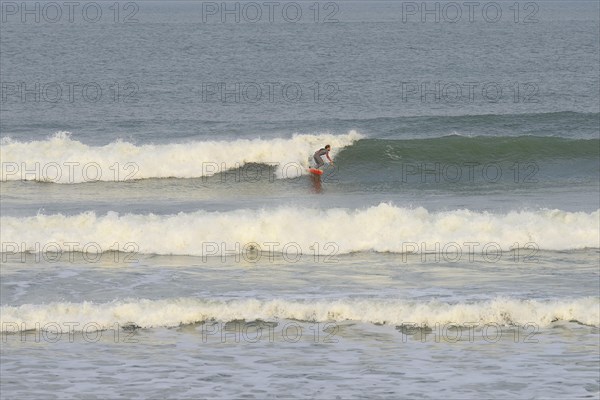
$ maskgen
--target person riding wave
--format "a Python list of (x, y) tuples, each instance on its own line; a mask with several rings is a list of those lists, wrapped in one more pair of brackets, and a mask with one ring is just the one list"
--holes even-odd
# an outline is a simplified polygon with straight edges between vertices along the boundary
[(322, 157), (324, 154), (333, 166), (333, 162), (329, 155), (329, 154), (331, 147), (328, 143), (325, 147), (318, 150), (314, 153), (314, 158), (316, 165), (315, 169), (320, 169), (324, 164)]

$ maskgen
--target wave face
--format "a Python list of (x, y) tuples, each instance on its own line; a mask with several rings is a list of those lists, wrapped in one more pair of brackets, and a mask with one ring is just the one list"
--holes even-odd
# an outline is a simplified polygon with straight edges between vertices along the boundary
[(411, 162), (439, 162), (460, 164), (466, 161), (485, 163), (508, 161), (534, 161), (564, 159), (570, 160), (598, 158), (598, 151), (600, 147), (600, 139), (570, 139), (555, 137), (540, 137), (530, 136), (508, 137), (468, 137), (456, 135), (452, 135), (430, 139), (388, 140), (373, 139), (363, 140), (343, 152), (342, 157), (355, 162), (372, 159), (381, 159), (382, 164), (387, 164), (394, 161)]
[[(118, 141), (99, 147), (89, 146), (73, 139), (64, 131), (47, 140), (41, 141), (19, 142), (4, 138), (0, 151), (2, 162), (2, 180), (33, 180), (60, 183), (77, 183), (93, 181), (121, 181), (131, 179), (164, 178), (192, 178), (212, 175), (225, 170), (237, 168), (249, 163), (265, 164), (275, 166), (275, 174), (278, 178), (287, 177), (293, 178), (303, 173), (303, 169), (308, 166), (308, 157), (321, 147), (331, 144), (333, 154), (363, 137), (358, 132), (352, 131), (345, 135), (321, 134), (317, 135), (299, 134), (287, 139), (265, 139), (221, 141), (208, 141), (157, 145), (151, 144), (139, 145)], [(291, 164), (302, 168), (283, 168)]]
[(558, 137), (520, 136), (466, 136), (454, 135), (423, 139), (369, 139), (354, 130), (344, 135), (321, 134), (317, 135), (295, 135), (291, 138), (220, 141), (198, 141), (178, 144), (138, 145), (120, 141), (97, 147), (87, 145), (72, 139), (64, 131), (45, 141), (19, 142), (4, 138), (0, 151), (2, 162), (2, 181), (31, 180), (58, 183), (76, 183), (96, 181), (124, 181), (134, 179), (167, 178), (199, 178), (241, 168), (249, 164), (263, 164), (272, 167), (274, 178), (294, 178), (304, 173), (312, 153), (326, 144), (332, 144), (332, 152), (341, 175), (359, 179), (366, 173), (369, 179), (391, 177), (404, 169), (413, 173), (421, 169), (431, 169), (438, 165), (439, 169), (464, 172), (475, 166), (496, 165), (503, 164), (504, 178), (513, 179), (517, 167), (530, 175), (541, 167), (537, 164), (554, 164), (558, 168), (544, 167), (539, 173), (562, 175), (567, 172), (576, 176), (596, 175), (600, 146), (600, 139), (570, 139)]
[(31, 304), (1, 307), (1, 325), (4, 333), (50, 326), (71, 324), (74, 330), (110, 329), (117, 323), (123, 326), (132, 325), (143, 328), (162, 327), (175, 327), (180, 325), (210, 321), (258, 320), (269, 321), (284, 319), (319, 322), (332, 321), (339, 322), (349, 320), (375, 324), (433, 326), (437, 324), (475, 325), (496, 324), (504, 325), (533, 324), (546, 327), (555, 321), (576, 321), (583, 324), (596, 326), (600, 325), (599, 307), (600, 302), (598, 298), (587, 297), (567, 300), (526, 300), (507, 298), (496, 298), (491, 300), (452, 304), (438, 301), (424, 301), (365, 299), (322, 300), (304, 301), (280, 299), (265, 300), (255, 299), (228, 300), (218, 299), (179, 298), (158, 300), (140, 299), (122, 300), (105, 303), (84, 302), (80, 303), (61, 302), (46, 304)]
[(64, 250), (62, 243), (95, 244), (89, 251), (114, 249), (114, 243), (134, 243), (137, 252), (149, 254), (169, 254), (203, 256), (221, 256), (226, 253), (248, 251), (248, 244), (261, 251), (272, 250), (269, 243), (276, 243), (279, 247), (292, 244), (296, 253), (311, 254), (315, 242), (334, 243), (331, 253), (339, 254), (366, 251), (405, 253), (418, 253), (455, 243), (464, 249), (465, 243), (492, 244), (508, 252), (515, 245), (550, 250), (598, 248), (600, 240), (600, 210), (591, 213), (554, 210), (524, 211), (495, 214), (465, 210), (430, 212), (423, 208), (407, 209), (384, 203), (366, 209), (350, 210), (341, 208), (322, 210), (318, 209), (282, 207), (270, 210), (237, 210), (225, 212), (211, 212), (201, 211), (171, 215), (145, 215), (109, 213), (100, 217), (91, 211), (70, 217), (60, 214), (29, 217), (2, 217), (0, 231), (5, 252), (25, 251), (38, 252), (46, 243), (56, 243)]

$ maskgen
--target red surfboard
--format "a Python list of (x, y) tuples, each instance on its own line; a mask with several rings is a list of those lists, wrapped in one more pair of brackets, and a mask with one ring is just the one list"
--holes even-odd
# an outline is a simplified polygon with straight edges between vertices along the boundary
[(308, 171), (314, 175), (322, 175), (323, 173), (323, 171), (319, 169), (312, 168), (308, 168)]

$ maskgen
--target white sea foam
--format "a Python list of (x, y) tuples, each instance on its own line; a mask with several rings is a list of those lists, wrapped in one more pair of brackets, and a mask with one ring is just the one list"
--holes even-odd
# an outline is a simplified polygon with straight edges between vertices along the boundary
[(110, 213), (100, 216), (92, 212), (69, 216), (60, 214), (25, 217), (0, 217), (0, 230), (3, 252), (40, 252), (47, 243), (57, 244), (62, 251), (68, 251), (67, 243), (76, 243), (80, 246), (71, 248), (78, 252), (85, 243), (93, 243), (88, 252), (115, 250), (114, 244), (135, 243), (130, 251), (148, 254), (168, 254), (206, 256), (219, 256), (236, 251), (243, 252), (250, 243), (258, 250), (265, 251), (281, 247), (290, 243), (294, 251), (309, 254), (314, 243), (334, 243), (329, 254), (369, 251), (403, 253), (421, 253), (429, 251), (469, 251), (481, 252), (484, 245), (491, 244), (494, 250), (498, 248), (508, 252), (513, 246), (549, 250), (598, 248), (600, 240), (600, 210), (590, 213), (555, 210), (515, 211), (504, 214), (459, 210), (440, 212), (430, 212), (424, 208), (408, 209), (384, 203), (369, 208), (352, 210), (339, 208), (327, 209), (281, 207), (274, 209), (250, 210), (243, 209), (225, 212), (211, 212), (201, 211), (171, 215), (147, 215)]
[(186, 143), (137, 145), (121, 141), (117, 141), (100, 147), (89, 146), (71, 138), (68, 132), (59, 132), (49, 139), (40, 141), (18, 142), (4, 137), (0, 149), (0, 158), (2, 162), (2, 180), (34, 180), (61, 183), (76, 183), (100, 180), (105, 181), (154, 178), (190, 178), (208, 176), (230, 169), (238, 168), (248, 163), (262, 163), (274, 166), (276, 178), (293, 178), (304, 172), (302, 168), (284, 168), (290, 165), (301, 167), (308, 167), (308, 157), (317, 149), (327, 144), (331, 144), (333, 156), (345, 147), (364, 137), (354, 130), (344, 135), (322, 134), (297, 134), (289, 138), (218, 141), (195, 141)]
[(436, 301), (424, 301), (369, 299), (316, 300), (308, 301), (280, 299), (265, 300), (255, 299), (228, 300), (216, 299), (178, 298), (157, 300), (141, 299), (131, 299), (102, 303), (85, 302), (81, 303), (58, 302), (47, 304), (29, 304), (1, 307), (1, 324), (3, 332), (18, 331), (25, 329), (50, 329), (58, 324), (65, 326), (70, 323), (76, 329), (109, 329), (118, 324), (122, 326), (132, 324), (143, 328), (160, 327), (169, 327), (212, 320), (221, 321), (246, 320), (276, 321), (282, 319), (319, 322), (332, 321), (338, 322), (347, 320), (391, 325), (414, 324), (421, 326), (432, 326), (436, 324), (481, 325), (493, 323), (503, 325), (520, 325), (530, 323), (545, 327), (556, 321), (576, 321), (588, 325), (598, 326), (600, 322), (599, 312), (600, 298), (587, 297), (573, 299), (549, 300), (526, 300), (507, 298), (497, 298), (487, 301), (452, 303)]

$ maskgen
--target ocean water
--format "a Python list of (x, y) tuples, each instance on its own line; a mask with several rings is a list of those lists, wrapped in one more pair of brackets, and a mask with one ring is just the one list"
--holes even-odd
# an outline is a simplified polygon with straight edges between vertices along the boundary
[[(70, 5), (58, 2), (1, 2), (0, 112), (1, 213), (0, 398), (386, 398), (482, 398), (555, 399), (600, 398), (600, 8), (595, 1), (484, 2), (480, 3), (375, 1), (291, 2), (97, 2)], [(333, 160), (319, 180), (306, 172), (312, 153), (329, 143)]]

